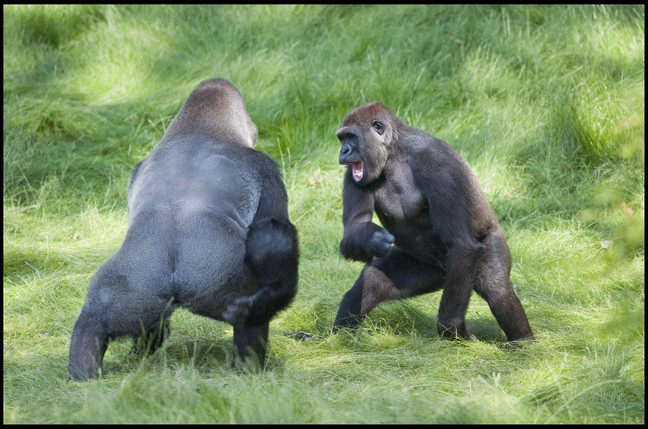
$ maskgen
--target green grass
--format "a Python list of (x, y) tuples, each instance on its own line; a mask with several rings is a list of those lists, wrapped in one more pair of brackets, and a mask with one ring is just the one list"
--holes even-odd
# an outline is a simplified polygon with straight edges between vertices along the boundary
[[(4, 6), (3, 207), (3, 337), (4, 423), (645, 423), (644, 272), (644, 45), (644, 6), (577, 5), (431, 6), (287, 6)], [(260, 133), (258, 146), (282, 167), (289, 195), (291, 217), (299, 231), (301, 252), (299, 292), (293, 304), (272, 321), (266, 370), (253, 374), (230, 371), (232, 327), (178, 310), (172, 318), (172, 333), (164, 347), (145, 360), (129, 355), (129, 339), (115, 340), (106, 353), (103, 379), (82, 384), (67, 380), (67, 355), (72, 329), (92, 275), (119, 247), (126, 231), (126, 186), (132, 167), (153, 148), (192, 88), (209, 77), (226, 77), (239, 87)], [(327, 335), (343, 294), (353, 283), (363, 265), (340, 257), (342, 167), (337, 164), (336, 128), (349, 110), (372, 100), (381, 100), (406, 122), (449, 142), (475, 170), (507, 234), (514, 261), (512, 277), (538, 341), (520, 351), (509, 351), (486, 303), (474, 295), (466, 320), (481, 342), (442, 342), (435, 331), (440, 293), (384, 304), (372, 312), (357, 332)], [(299, 343), (283, 333), (308, 330), (317, 338)]]

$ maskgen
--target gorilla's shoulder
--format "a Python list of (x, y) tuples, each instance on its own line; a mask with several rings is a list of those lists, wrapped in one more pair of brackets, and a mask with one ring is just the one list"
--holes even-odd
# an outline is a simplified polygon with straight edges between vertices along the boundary
[(265, 175), (272, 175), (279, 176), (281, 175), (279, 166), (276, 161), (267, 154), (263, 152), (259, 151), (255, 149), (249, 149), (247, 155), (249, 156), (248, 161), (252, 165), (260, 171)]
[(278, 165), (274, 159), (269, 156), (269, 155), (265, 153), (255, 149), (251, 149), (250, 152), (253, 154), (250, 156), (254, 157), (255, 161), (256, 162), (260, 163), (262, 165), (272, 166), (273, 168), (278, 166)]
[(440, 149), (447, 145), (445, 142), (426, 132), (412, 127), (411, 132), (406, 133), (400, 140), (400, 144), (406, 148), (412, 155), (421, 155), (436, 150)]

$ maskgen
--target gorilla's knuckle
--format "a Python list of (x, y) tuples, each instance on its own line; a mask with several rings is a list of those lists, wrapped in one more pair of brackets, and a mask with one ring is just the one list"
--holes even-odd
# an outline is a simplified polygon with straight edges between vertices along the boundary
[(370, 244), (373, 251), (380, 256), (384, 256), (390, 249), (394, 241), (394, 237), (388, 232), (382, 229), (374, 232), (370, 240)]

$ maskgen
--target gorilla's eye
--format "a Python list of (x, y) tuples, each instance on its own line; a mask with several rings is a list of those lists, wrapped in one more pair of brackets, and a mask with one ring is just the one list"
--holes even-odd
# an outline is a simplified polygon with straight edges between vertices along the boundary
[(372, 124), (372, 126), (376, 132), (380, 135), (382, 135), (384, 131), (384, 126), (382, 123), (378, 121), (374, 121)]

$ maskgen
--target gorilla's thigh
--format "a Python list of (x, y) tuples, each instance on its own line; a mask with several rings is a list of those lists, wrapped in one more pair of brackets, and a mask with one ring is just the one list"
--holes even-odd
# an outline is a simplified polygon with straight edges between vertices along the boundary
[(483, 297), (487, 298), (496, 294), (506, 295), (511, 287), (509, 275), (511, 268), (511, 255), (501, 230), (497, 230), (488, 234), (482, 242), (484, 248), (479, 263), (479, 269), (477, 276), (475, 287), (475, 291)]
[(195, 314), (223, 321), (222, 313), (236, 298), (249, 295), (254, 292), (256, 285), (251, 272), (244, 263), (245, 249), (243, 240), (232, 234), (217, 235), (212, 232), (208, 232), (201, 238), (196, 240), (192, 243), (184, 241), (181, 245), (177, 265), (177, 269), (174, 275), (175, 293), (180, 305)]
[(98, 317), (107, 328), (107, 334), (111, 336), (130, 335), (137, 336), (143, 332), (152, 330), (164, 319), (170, 315), (173, 309), (172, 298), (170, 292), (170, 279), (166, 276), (154, 275), (150, 273), (146, 276), (137, 271), (124, 269), (123, 264), (113, 259), (106, 264), (95, 276), (91, 290), (90, 305), (86, 306), (88, 311)]
[(395, 247), (389, 255), (383, 258), (374, 258), (373, 262), (364, 269), (361, 275), (363, 288), (362, 297), (361, 314), (366, 314), (378, 304), (383, 301), (411, 297), (435, 291), (442, 288), (445, 273), (441, 266), (424, 263)]

